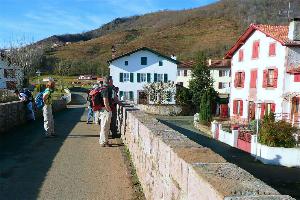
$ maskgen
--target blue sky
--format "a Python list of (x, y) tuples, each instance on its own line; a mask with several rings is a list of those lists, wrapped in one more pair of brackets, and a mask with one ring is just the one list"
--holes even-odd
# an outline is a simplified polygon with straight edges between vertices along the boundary
[(56, 34), (56, 35), (68, 33), (78, 33), (91, 30), (99, 27), (103, 24), (109, 22), (115, 18), (143, 14), (150, 12), (167, 9), (174, 10), (186, 9), (206, 5), (210, 3), (216, 2), (216, 0), (0, 0), (0, 47), (7, 47), (11, 42), (16, 43), (20, 43), (17, 41), (23, 41), (32, 42)]

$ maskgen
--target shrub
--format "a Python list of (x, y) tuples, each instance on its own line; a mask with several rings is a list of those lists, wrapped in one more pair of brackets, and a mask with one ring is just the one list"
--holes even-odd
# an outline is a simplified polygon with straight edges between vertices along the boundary
[[(248, 128), (256, 134), (257, 132), (257, 120), (253, 120), (249, 123), (249, 127)], [(261, 120), (258, 120), (258, 131), (260, 131), (261, 127)]]
[(191, 103), (192, 95), (189, 89), (184, 87), (178, 87), (176, 91), (176, 97), (175, 95), (176, 101), (176, 103), (179, 105), (190, 105)]
[(260, 132), (259, 139), (260, 143), (273, 147), (281, 147), (290, 148), (295, 146), (296, 145), (296, 141), (293, 135), (297, 130), (296, 128), (292, 127), (290, 123), (283, 121), (283, 120), (276, 122), (271, 119), (266, 117), (262, 125)]

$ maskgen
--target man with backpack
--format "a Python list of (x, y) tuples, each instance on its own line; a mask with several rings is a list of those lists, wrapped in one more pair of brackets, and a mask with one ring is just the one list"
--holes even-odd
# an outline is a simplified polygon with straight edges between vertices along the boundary
[(26, 119), (29, 121), (34, 121), (35, 119), (35, 115), (33, 107), (34, 107), (33, 102), (33, 97), (31, 92), (27, 89), (20, 90), (22, 91), (15, 90), (15, 93), (18, 97), (24, 104), (26, 107)]
[(120, 101), (119, 100), (118, 94), (119, 92), (119, 88), (114, 86), (114, 85), (112, 86), (113, 90), (113, 103), (111, 108), (112, 110), (112, 115), (111, 119), (110, 128), (112, 134), (112, 138), (116, 138), (120, 137), (118, 135), (117, 118), (117, 105), (122, 105)]
[(47, 137), (54, 137), (55, 135), (54, 125), (54, 121), (52, 111), (52, 93), (54, 92), (55, 84), (54, 80), (50, 78), (46, 86), (46, 90), (43, 93), (43, 97), (42, 95), (44, 105), (43, 106), (44, 127), (44, 128), (46, 132), (47, 133), (45, 133)]
[[(92, 118), (93, 120), (94, 114), (92, 100), (92, 96), (90, 94), (91, 90), (89, 91), (88, 92), (87, 99), (88, 109), (87, 124), (90, 124), (90, 121), (93, 121)], [(94, 87), (93, 89), (95, 89)]]

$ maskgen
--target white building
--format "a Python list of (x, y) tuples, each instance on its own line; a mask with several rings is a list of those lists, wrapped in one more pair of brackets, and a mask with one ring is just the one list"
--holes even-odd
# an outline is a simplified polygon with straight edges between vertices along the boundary
[[(132, 101), (136, 103), (143, 103), (148, 102), (148, 98), (143, 91), (143, 88), (145, 84), (153, 82), (176, 82), (177, 65), (180, 63), (176, 59), (163, 55), (158, 52), (148, 48), (143, 47), (109, 60), (110, 75), (113, 77), (114, 85), (119, 88), (119, 95), (121, 99)], [(174, 104), (176, 102), (173, 96), (170, 101), (170, 104)]]
[(208, 62), (208, 66), (210, 71), (210, 75), (214, 82), (213, 81), (213, 86), (215, 90), (219, 93), (218, 103), (216, 109), (216, 114), (222, 117), (227, 118), (229, 115), (229, 108), (228, 106), (230, 93), (231, 79), (231, 64), (230, 59), (216, 60), (209, 59)]
[(196, 63), (193, 61), (188, 61), (184, 62), (180, 62), (180, 64), (178, 66), (177, 73), (177, 77), (176, 84), (180, 85), (184, 87), (189, 88), (189, 82), (192, 78), (192, 71), (193, 65)]
[(262, 118), (266, 112), (273, 111), (278, 119), (286, 119), (290, 121), (299, 121), (300, 111), (300, 95), (299, 97), (300, 88), (300, 20), (296, 19), (287, 26), (259, 25), (251, 24), (226, 55), (225, 58), (232, 59), (231, 70), (232, 68), (232, 76), (230, 102), (231, 110), (230, 115), (233, 120), (238, 120), (239, 122), (246, 123), (255, 118)]
[(23, 78), (22, 71), (17, 67), (9, 63), (4, 55), (5, 54), (0, 53), (0, 89), (5, 89), (14, 90), (22, 82)]
[(214, 82), (214, 84), (213, 86), (215, 90), (216, 91), (221, 95), (227, 98), (230, 93), (231, 72), (231, 66), (230, 60), (213, 60), (209, 59), (208, 64), (210, 72), (210, 74)]

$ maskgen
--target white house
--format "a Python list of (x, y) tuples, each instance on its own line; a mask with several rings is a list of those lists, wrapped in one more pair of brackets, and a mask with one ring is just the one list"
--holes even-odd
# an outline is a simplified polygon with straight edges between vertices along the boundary
[(189, 88), (189, 82), (192, 78), (192, 71), (193, 65), (196, 63), (193, 61), (186, 61), (184, 62), (180, 62), (177, 69), (177, 77), (176, 84), (180, 85), (184, 87)]
[(214, 82), (213, 85), (214, 89), (219, 93), (219, 97), (218, 102), (216, 109), (216, 114), (221, 116), (222, 117), (228, 117), (228, 103), (230, 94), (231, 78), (231, 64), (230, 59), (216, 60), (209, 59), (208, 62), (208, 66), (210, 71), (210, 75)]
[(5, 89), (14, 90), (22, 82), (23, 78), (22, 71), (17, 67), (12, 64), (10, 64), (6, 57), (3, 53), (0, 53), (0, 89)]
[(300, 111), (300, 32), (300, 19), (294, 19), (289, 26), (261, 25), (251, 24), (245, 32), (228, 52), (224, 58), (232, 59), (231, 69), (232, 75), (230, 102), (231, 110), (230, 115), (232, 119), (240, 122), (247, 123), (251, 120), (257, 118), (262, 118), (266, 112), (273, 111), (276, 115), (277, 119), (285, 119), (289, 121), (299, 121)]
[[(119, 95), (121, 99), (132, 101), (136, 103), (144, 103), (148, 101), (147, 97), (143, 90), (144, 85), (148, 83), (155, 82), (176, 82), (177, 65), (180, 63), (177, 60), (171, 57), (166, 56), (158, 52), (153, 50), (146, 47), (141, 48), (137, 49), (119, 56), (115, 57), (108, 61), (110, 65), (110, 75), (112, 76), (115, 86), (118, 87), (120, 92)], [(174, 97), (172, 97), (169, 104), (174, 104), (175, 102)]]

